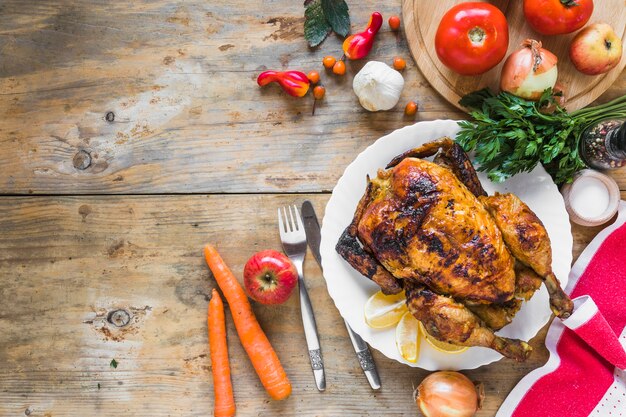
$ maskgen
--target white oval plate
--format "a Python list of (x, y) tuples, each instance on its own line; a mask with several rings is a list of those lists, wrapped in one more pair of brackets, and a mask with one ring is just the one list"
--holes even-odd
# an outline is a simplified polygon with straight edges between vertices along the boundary
[[(379, 139), (363, 151), (347, 168), (334, 189), (326, 208), (321, 234), (321, 251), (324, 275), (330, 295), (342, 316), (356, 332), (373, 347), (388, 357), (411, 366), (431, 370), (447, 369), (451, 370), (472, 369), (501, 359), (502, 355), (488, 348), (473, 347), (459, 354), (447, 354), (439, 352), (426, 343), (421, 344), (419, 360), (415, 363), (406, 362), (399, 354), (395, 342), (395, 326), (387, 329), (373, 329), (367, 326), (364, 319), (364, 306), (367, 299), (379, 289), (377, 285), (356, 271), (336, 253), (335, 246), (342, 232), (352, 219), (357, 204), (365, 190), (367, 174), (375, 178), (378, 168), (384, 168), (393, 157), (407, 150), (443, 136), (455, 137), (459, 129), (455, 120), (437, 120), (418, 123), (395, 131)], [(542, 167), (538, 166), (530, 173), (522, 173), (501, 184), (495, 184), (489, 181), (484, 173), (478, 173), (484, 188), (490, 195), (497, 191), (514, 193), (536, 213), (547, 229), (552, 243), (553, 259), (553, 270), (565, 288), (572, 259), (572, 248), (573, 242), (570, 225), (562, 197), (551, 178)], [(516, 338), (528, 341), (546, 324), (551, 316), (547, 291), (543, 285), (529, 302), (525, 303), (510, 324), (497, 333), (502, 336)]]

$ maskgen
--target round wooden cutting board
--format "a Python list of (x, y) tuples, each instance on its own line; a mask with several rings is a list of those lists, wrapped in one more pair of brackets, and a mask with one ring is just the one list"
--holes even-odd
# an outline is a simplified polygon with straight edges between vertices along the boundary
[[(461, 76), (446, 68), (437, 57), (434, 45), (435, 32), (444, 13), (454, 5), (464, 1), (454, 0), (403, 0), (403, 19), (406, 37), (413, 57), (425, 77), (440, 94), (457, 107), (463, 108), (457, 103), (463, 95), (488, 86), (494, 91), (499, 91), (499, 83), (501, 68), (505, 58), (498, 66), (480, 76)], [(509, 26), (509, 45), (507, 56), (518, 48), (524, 39), (531, 38), (541, 41), (544, 47), (558, 56), (558, 82), (563, 85), (567, 100), (566, 108), (571, 111), (582, 108), (597, 98), (614, 82), (626, 65), (626, 50), (622, 53), (622, 58), (618, 66), (607, 73), (595, 76), (584, 75), (575, 69), (569, 58), (568, 51), (570, 42), (575, 33), (565, 35), (547, 36), (537, 33), (527, 24), (523, 13), (522, 0), (496, 0), (488, 2), (500, 8), (507, 18)], [(621, 34), (623, 42), (626, 43), (626, 3), (622, 0), (595, 0), (593, 13), (588, 24), (599, 22), (609, 23), (618, 35)]]

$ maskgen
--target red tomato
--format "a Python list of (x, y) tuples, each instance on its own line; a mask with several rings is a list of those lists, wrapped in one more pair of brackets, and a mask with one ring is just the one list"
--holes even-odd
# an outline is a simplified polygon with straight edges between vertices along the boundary
[(538, 32), (545, 35), (553, 35), (571, 33), (581, 28), (586, 24), (593, 12), (593, 0), (524, 0), (524, 13), (527, 21), (532, 28)]
[(484, 73), (498, 64), (505, 56), (508, 46), (508, 28), (506, 18), (500, 10), (491, 4), (480, 2), (465, 2), (452, 7), (443, 17), (436, 32), (435, 41), (436, 53), (443, 64), (457, 73), (464, 75), (476, 75)]

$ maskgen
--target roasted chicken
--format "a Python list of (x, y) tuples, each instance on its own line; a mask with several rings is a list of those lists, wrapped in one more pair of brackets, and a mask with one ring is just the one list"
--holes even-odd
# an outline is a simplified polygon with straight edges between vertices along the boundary
[[(563, 291), (551, 269), (551, 254), (550, 241), (544, 225), (529, 208), (512, 193), (487, 196), (465, 152), (449, 138), (442, 138), (395, 157), (374, 179), (367, 178), (367, 188), (357, 207), (353, 220), (343, 233), (336, 247), (339, 254), (357, 270), (377, 283), (387, 295), (405, 290), (408, 308), (434, 338), (457, 345), (490, 347), (507, 357), (522, 361), (530, 354), (530, 347), (523, 341), (499, 337), (493, 333), (510, 322), (524, 300), (528, 300), (543, 281), (548, 289), (552, 311), (559, 317), (569, 317), (574, 305)], [(433, 163), (423, 158), (435, 155)]]

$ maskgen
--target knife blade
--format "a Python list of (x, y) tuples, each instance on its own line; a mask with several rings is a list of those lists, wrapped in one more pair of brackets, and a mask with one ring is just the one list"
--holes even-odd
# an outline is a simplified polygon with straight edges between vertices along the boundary
[[(351, 328), (348, 323), (344, 320), (347, 330), (361, 367), (372, 389), (376, 390), (380, 389), (381, 385), (376, 366), (368, 346), (366, 342), (355, 332)], [(319, 223), (313, 207), (310, 201), (307, 200), (302, 204), (301, 211), (308, 244), (321, 270), (322, 266), (320, 249), (321, 239), (321, 232)]]

